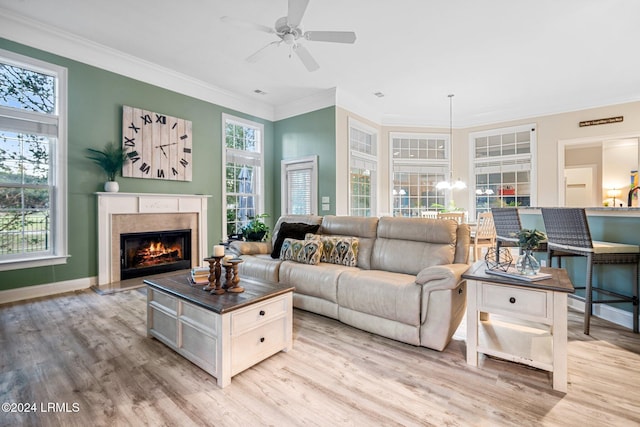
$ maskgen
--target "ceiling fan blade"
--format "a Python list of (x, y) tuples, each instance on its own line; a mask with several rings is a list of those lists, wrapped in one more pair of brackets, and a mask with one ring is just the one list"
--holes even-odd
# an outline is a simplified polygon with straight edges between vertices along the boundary
[(260, 60), (263, 56), (266, 50), (272, 46), (278, 45), (282, 42), (280, 41), (275, 41), (270, 43), (263, 47), (253, 54), (246, 58), (246, 61), (250, 63), (254, 63)]
[(304, 46), (297, 44), (294, 48), (295, 52), (310, 73), (311, 72), (316, 71), (319, 67), (319, 65)]
[(248, 28), (272, 34), (275, 34), (275, 29), (271, 28), (264, 25), (258, 24), (240, 19), (228, 16), (223, 16), (219, 18), (222, 22), (246, 28)]
[(309, 0), (288, 0), (288, 12), (287, 21), (290, 27), (296, 27), (300, 25), (303, 16), (305, 12), (309, 2)]
[(356, 35), (355, 32), (343, 31), (308, 31), (304, 33), (304, 38), (311, 41), (322, 41), (326, 42), (347, 43), (354, 43), (356, 39)]

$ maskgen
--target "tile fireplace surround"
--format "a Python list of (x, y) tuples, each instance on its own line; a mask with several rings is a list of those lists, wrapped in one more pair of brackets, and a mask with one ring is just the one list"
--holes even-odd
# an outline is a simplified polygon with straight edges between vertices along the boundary
[(101, 192), (97, 193), (98, 199), (98, 285), (106, 285), (120, 280), (120, 234), (125, 233), (182, 229), (192, 229), (192, 266), (198, 266), (200, 260), (206, 257), (207, 251), (207, 205), (209, 196), (199, 195), (112, 193)]

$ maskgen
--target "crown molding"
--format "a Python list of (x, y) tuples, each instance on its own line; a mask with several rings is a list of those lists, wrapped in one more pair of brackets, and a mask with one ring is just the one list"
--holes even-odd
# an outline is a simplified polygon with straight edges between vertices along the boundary
[(329, 89), (319, 91), (315, 94), (275, 107), (274, 121), (278, 121), (332, 106), (336, 106), (336, 88), (331, 88)]
[(185, 95), (268, 120), (274, 121), (274, 110), (273, 106), (250, 99), (214, 86), (150, 62), (135, 57), (44, 24), (25, 18), (0, 7), (0, 37), (54, 54), (93, 66)]

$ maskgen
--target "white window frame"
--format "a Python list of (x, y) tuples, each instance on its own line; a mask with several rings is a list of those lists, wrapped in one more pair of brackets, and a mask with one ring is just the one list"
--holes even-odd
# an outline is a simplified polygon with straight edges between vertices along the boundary
[[(476, 172), (479, 165), (489, 162), (510, 161), (516, 161), (522, 164), (526, 164), (528, 159), (529, 169), (529, 188), (530, 206), (537, 206), (537, 123), (530, 123), (521, 125), (508, 127), (491, 129), (484, 131), (469, 133), (469, 170), (470, 182), (468, 186), (469, 190), (469, 195), (470, 217), (477, 218), (475, 193), (476, 187)], [(495, 156), (478, 159), (475, 158), (476, 152), (476, 147), (475, 140), (478, 138), (487, 137), (511, 133), (526, 132), (530, 132), (530, 152), (526, 154), (519, 154)]]
[(55, 77), (57, 81), (55, 97), (56, 103), (55, 114), (45, 114), (20, 110), (8, 107), (0, 107), (0, 117), (15, 125), (12, 130), (34, 133), (33, 128), (34, 122), (42, 123), (43, 127), (51, 129), (57, 128), (57, 135), (51, 147), (50, 163), (51, 173), (50, 191), (51, 197), (51, 243), (49, 251), (30, 254), (20, 254), (5, 256), (0, 256), (0, 271), (65, 264), (69, 256), (68, 251), (67, 164), (67, 104), (68, 100), (67, 87), (67, 69), (63, 67), (12, 52), (0, 49), (0, 60), (5, 63)]
[(228, 114), (222, 113), (222, 127), (221, 131), (222, 135), (222, 169), (221, 173), (222, 193), (222, 235), (226, 240), (227, 234), (227, 202), (226, 179), (226, 174), (227, 154), (228, 150), (238, 151), (240, 150), (231, 149), (226, 147), (226, 124), (231, 123), (243, 126), (255, 128), (259, 134), (259, 153), (253, 152), (246, 152), (252, 156), (256, 156), (259, 160), (260, 166), (260, 173), (257, 179), (257, 182), (254, 201), (257, 202), (256, 211), (256, 215), (264, 212), (264, 181), (264, 125), (260, 123)]
[[(347, 178), (348, 186), (348, 201), (347, 208), (350, 216), (352, 212), (352, 199), (351, 174), (351, 169), (356, 162), (360, 162), (371, 165), (370, 172), (371, 182), (370, 199), (369, 201), (370, 217), (376, 217), (379, 210), (378, 203), (379, 162), (378, 159), (379, 154), (378, 133), (376, 129), (350, 117), (348, 118), (348, 174)], [(371, 136), (372, 143), (372, 147), (375, 152), (371, 154), (352, 149), (351, 145), (353, 129), (363, 132)]]
[(287, 179), (287, 172), (291, 170), (302, 170), (311, 169), (311, 181), (310, 185), (311, 194), (310, 207), (311, 211), (310, 214), (314, 215), (318, 214), (318, 155), (314, 155), (295, 159), (285, 160), (281, 160), (281, 193), (282, 197), (281, 204), (281, 214), (286, 215), (290, 214), (288, 211), (290, 193)]
[[(389, 206), (390, 212), (394, 213), (394, 176), (396, 172), (396, 167), (419, 170), (421, 171), (415, 173), (426, 173), (441, 174), (445, 180), (449, 179), (451, 168), (451, 143), (449, 134), (433, 133), (403, 132), (389, 132), (389, 190), (390, 188)], [(445, 159), (422, 159), (394, 158), (394, 139), (402, 139), (400, 138), (415, 139), (436, 139), (445, 141), (444, 153)], [(448, 206), (451, 199), (451, 191), (441, 190), (444, 191), (444, 206)]]

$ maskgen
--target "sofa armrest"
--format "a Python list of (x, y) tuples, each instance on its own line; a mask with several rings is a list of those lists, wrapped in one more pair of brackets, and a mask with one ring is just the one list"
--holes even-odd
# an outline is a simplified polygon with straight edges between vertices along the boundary
[(231, 252), (238, 256), (243, 255), (271, 254), (272, 250), (271, 242), (259, 242), (237, 241), (232, 241), (229, 246)]
[(455, 264), (450, 264), (427, 267), (420, 271), (416, 277), (416, 284), (423, 286), (423, 290), (427, 292), (438, 290), (455, 289), (462, 279), (462, 274), (469, 268), (468, 264), (457, 263)]

